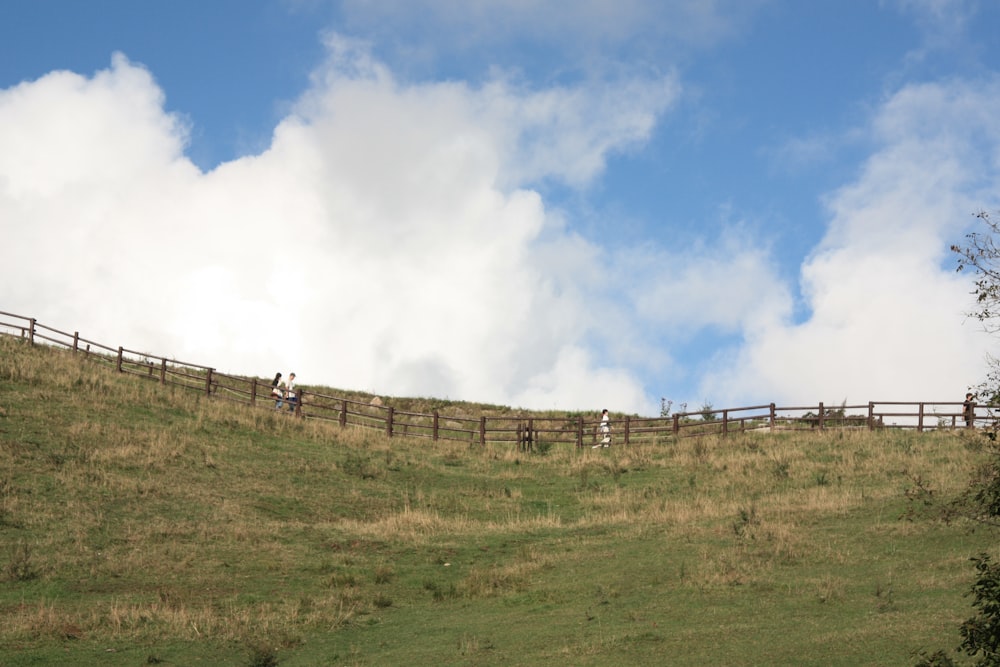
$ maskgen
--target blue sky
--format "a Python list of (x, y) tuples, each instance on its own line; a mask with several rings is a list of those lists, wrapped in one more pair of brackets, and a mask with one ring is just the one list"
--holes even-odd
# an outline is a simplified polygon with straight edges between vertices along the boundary
[(975, 305), (947, 247), (973, 228), (973, 212), (996, 209), (1000, 168), (999, 6), (971, 0), (718, 0), (539, 2), (528, 0), (309, 0), (170, 2), (36, 0), (10, 6), (0, 27), (0, 254), (7, 277), (0, 289), (0, 308), (105, 342), (240, 373), (296, 372), (302, 382), (397, 395), (439, 396), (535, 408), (598, 409), (657, 414), (661, 397), (695, 407), (884, 400), (957, 400), (980, 379), (992, 340), (963, 315)]

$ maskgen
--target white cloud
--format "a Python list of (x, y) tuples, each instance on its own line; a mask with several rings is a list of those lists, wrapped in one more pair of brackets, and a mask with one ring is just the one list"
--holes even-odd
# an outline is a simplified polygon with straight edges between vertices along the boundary
[(977, 11), (979, 0), (889, 0), (890, 3), (896, 5), (900, 11), (913, 16), (917, 23), (925, 32), (929, 39), (942, 44), (960, 34), (970, 19)]
[(733, 333), (763, 318), (769, 320), (786, 317), (791, 309), (791, 298), (787, 288), (775, 274), (775, 262), (764, 249), (754, 245), (753, 235), (749, 230), (736, 226), (722, 232), (714, 247), (692, 247), (681, 253), (671, 254), (655, 249), (642, 260), (646, 270), (639, 273), (649, 282), (633, 286), (633, 297), (638, 315), (645, 320), (656, 323), (664, 330), (689, 335), (707, 327)]
[[(201, 174), (183, 154), (187, 130), (162, 109), (163, 95), (148, 72), (117, 55), (110, 69), (89, 77), (57, 72), (0, 93), (0, 223), (6, 243), (0, 246), (0, 262), (23, 281), (7, 281), (0, 292), (5, 308), (100, 341), (240, 373), (296, 372), (301, 381), (401, 395), (431, 395), (540, 407), (582, 408), (608, 404), (625, 410), (645, 410), (648, 402), (635, 375), (587, 352), (585, 341), (597, 326), (591, 312), (611, 297), (588, 273), (595, 247), (570, 232), (529, 187), (534, 180), (550, 178), (580, 185), (600, 174), (607, 154), (640, 143), (677, 93), (671, 77), (532, 91), (500, 78), (475, 88), (461, 83), (402, 85), (358, 44), (333, 38), (330, 58), (292, 114), (276, 128), (270, 148)], [(615, 100), (627, 93), (628, 108)]]
[(992, 342), (972, 322), (962, 327), (963, 313), (972, 308), (969, 278), (955, 273), (949, 245), (960, 240), (974, 210), (995, 205), (1000, 176), (995, 156), (1000, 148), (1000, 122), (988, 111), (1000, 105), (1000, 86), (995, 81), (926, 85), (906, 87), (887, 100), (873, 120), (872, 133), (879, 146), (854, 182), (833, 193), (827, 201), (831, 217), (826, 237), (802, 266), (802, 287), (811, 315), (798, 325), (781, 316), (745, 327), (746, 346), (723, 356), (702, 387), (719, 404), (761, 397), (792, 401), (955, 400), (982, 377), (984, 354)]
[(903, 58), (903, 64), (908, 67), (916, 67), (956, 53), (960, 53), (972, 46), (972, 52), (976, 51), (975, 40), (970, 39), (967, 33), (981, 7), (980, 0), (886, 0), (888, 4), (893, 5), (904, 15), (912, 18), (921, 35), (921, 43)]

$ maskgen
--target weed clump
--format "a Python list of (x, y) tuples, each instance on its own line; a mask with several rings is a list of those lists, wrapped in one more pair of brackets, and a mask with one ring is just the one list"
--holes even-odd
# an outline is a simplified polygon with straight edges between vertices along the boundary
[(25, 542), (19, 541), (11, 547), (10, 559), (5, 570), (6, 579), (11, 582), (24, 582), (33, 580), (38, 578), (39, 574), (32, 559), (32, 552), (30, 546)]

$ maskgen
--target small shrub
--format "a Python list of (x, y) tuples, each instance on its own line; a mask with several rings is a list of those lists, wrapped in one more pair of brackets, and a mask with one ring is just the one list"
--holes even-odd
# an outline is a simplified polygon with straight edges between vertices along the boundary
[(246, 667), (275, 667), (279, 664), (275, 650), (272, 648), (261, 645), (251, 646), (250, 656)]
[(12, 546), (10, 559), (6, 569), (6, 577), (8, 581), (17, 582), (29, 581), (35, 579), (39, 576), (32, 561), (32, 554), (29, 545), (24, 542), (20, 541)]
[(920, 660), (916, 663), (915, 667), (957, 667), (956, 663), (948, 657), (944, 651), (939, 650), (929, 655), (924, 652), (919, 653)]
[(733, 523), (732, 527), (737, 540), (741, 541), (746, 540), (752, 540), (756, 537), (754, 529), (759, 523), (759, 519), (756, 515), (756, 507), (752, 506), (748, 509), (740, 507), (737, 521)]
[(391, 582), (395, 575), (395, 573), (392, 567), (387, 565), (382, 565), (375, 568), (374, 577), (374, 582), (377, 584), (386, 584)]
[(463, 635), (459, 642), (458, 648), (462, 655), (466, 655), (485, 650), (491, 650), (495, 648), (491, 640), (483, 640), (473, 636)]
[(436, 582), (430, 581), (424, 582), (424, 589), (430, 591), (435, 602), (440, 602), (447, 598), (454, 598), (458, 596), (457, 588), (454, 583), (450, 583), (446, 588)]
[(695, 440), (693, 447), (693, 453), (695, 457), (699, 462), (704, 463), (708, 457), (708, 448), (701, 438)]
[(0, 525), (8, 525), (16, 528), (16, 523), (10, 518), (11, 514), (7, 506), (8, 505), (7, 498), (14, 498), (14, 488), (11, 482), (5, 478), (0, 478)]
[(382, 478), (382, 472), (376, 462), (368, 456), (360, 454), (350, 453), (340, 468), (347, 474), (365, 480)]
[(901, 518), (911, 521), (918, 518), (923, 518), (934, 506), (934, 500), (935, 492), (919, 474), (912, 478), (914, 485), (906, 490), (904, 494), (907, 500), (907, 508), (904, 514)]
[(339, 572), (332, 574), (328, 581), (328, 586), (332, 588), (352, 588), (357, 587), (358, 583), (356, 575), (354, 573), (346, 572)]
[(883, 585), (881, 582), (876, 584), (875, 596), (877, 601), (876, 608), (879, 613), (883, 613), (891, 611), (895, 608), (895, 602), (892, 584)]
[(978, 608), (978, 614), (964, 622), (959, 630), (963, 639), (961, 647), (969, 656), (980, 656), (977, 667), (992, 667), (1000, 665), (1000, 565), (992, 563), (987, 553), (971, 559), (975, 564), (978, 576), (970, 591), (974, 598), (973, 607)]
[[(1000, 667), (1000, 565), (992, 563), (990, 558), (986, 553), (970, 559), (975, 563), (978, 576), (970, 591), (974, 598), (973, 605), (978, 611), (977, 615), (965, 621), (960, 628), (962, 639), (959, 649), (972, 657), (978, 657), (974, 667)], [(920, 658), (915, 667), (955, 667), (956, 663), (950, 659), (942, 649), (931, 654), (919, 653)]]

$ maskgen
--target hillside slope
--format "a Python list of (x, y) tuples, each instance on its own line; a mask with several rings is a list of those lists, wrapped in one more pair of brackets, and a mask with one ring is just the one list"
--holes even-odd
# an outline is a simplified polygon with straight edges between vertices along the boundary
[(682, 441), (674, 445), (597, 450), (553, 447), (544, 454), (522, 455), (509, 448), (393, 438), (224, 403), (110, 371), (81, 357), (0, 336), (0, 664), (348, 665), (659, 664), (699, 665), (909, 665), (916, 650), (955, 646), (957, 624), (969, 615), (970, 555), (995, 548), (995, 535), (936, 520), (938, 506), (963, 488), (986, 455), (978, 438), (962, 433), (800, 433)]

